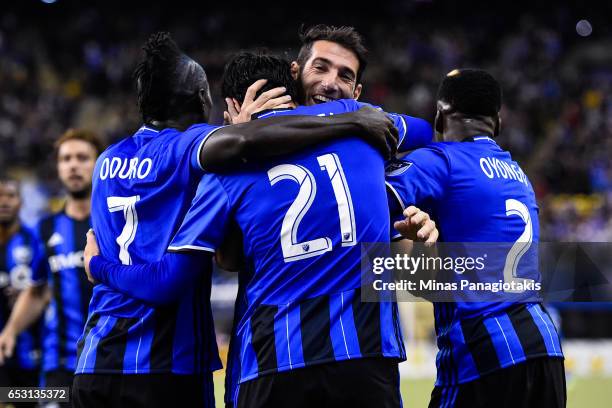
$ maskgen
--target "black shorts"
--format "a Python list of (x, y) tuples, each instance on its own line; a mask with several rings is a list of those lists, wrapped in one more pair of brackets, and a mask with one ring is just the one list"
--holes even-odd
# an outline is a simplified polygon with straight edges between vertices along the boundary
[(566, 384), (563, 358), (538, 358), (496, 371), (471, 382), (454, 386), (435, 387), (431, 395), (430, 408), (447, 407), (468, 407), (472, 408), (487, 407), (502, 408), (506, 407), (537, 408), (557, 408), (566, 406)]
[(124, 407), (163, 408), (174, 407), (215, 408), (214, 393), (214, 386), (211, 372), (205, 375), (145, 374), (141, 375), (85, 374), (75, 375), (72, 390), (72, 403), (74, 408), (103, 408), (108, 407), (119, 408)]
[(401, 408), (401, 400), (399, 380), (398, 360), (387, 358), (362, 358), (312, 366), (260, 377), (239, 385), (238, 408), (308, 407), (327, 408)]
[[(42, 385), (45, 387), (68, 387), (70, 392), (74, 376), (73, 372), (67, 370), (60, 369), (56, 370), (48, 371), (43, 373)], [(55, 407), (67, 408), (72, 406), (70, 402), (63, 403), (53, 402), (43, 403), (42, 402), (41, 406), (50, 408)]]

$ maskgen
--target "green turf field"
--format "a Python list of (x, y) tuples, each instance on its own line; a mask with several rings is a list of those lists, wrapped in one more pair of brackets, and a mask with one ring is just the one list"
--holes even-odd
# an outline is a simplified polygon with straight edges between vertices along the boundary
[[(573, 377), (568, 379), (568, 408), (609, 408), (612, 403), (612, 377)], [(433, 384), (433, 380), (403, 380), (402, 385), (403, 406), (409, 408), (416, 408), (427, 407), (431, 390)], [(215, 375), (215, 390), (217, 407), (223, 408), (223, 374), (220, 372)]]

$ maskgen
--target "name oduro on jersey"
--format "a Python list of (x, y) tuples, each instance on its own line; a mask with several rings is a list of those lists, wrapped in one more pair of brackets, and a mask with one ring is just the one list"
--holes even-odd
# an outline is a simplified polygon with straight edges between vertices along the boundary
[(115, 157), (109, 158), (108, 157), (104, 159), (100, 168), (99, 177), (103, 180), (116, 178), (117, 177), (121, 179), (135, 179), (133, 178), (144, 179), (150, 173), (153, 166), (152, 159), (148, 158), (141, 159), (137, 157), (131, 158), (132, 159)]

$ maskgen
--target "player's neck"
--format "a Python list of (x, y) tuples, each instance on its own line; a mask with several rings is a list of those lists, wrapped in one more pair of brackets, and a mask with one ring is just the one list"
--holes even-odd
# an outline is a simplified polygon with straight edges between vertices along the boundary
[(84, 198), (76, 198), (69, 196), (66, 202), (65, 207), (65, 212), (69, 217), (80, 221), (84, 220), (90, 216), (91, 200), (91, 196), (88, 196)]
[(487, 136), (491, 137), (493, 133), (491, 127), (487, 124), (477, 121), (470, 123), (457, 123), (452, 126), (448, 126), (445, 130), (443, 139), (446, 141), (457, 142), (465, 140), (467, 138), (479, 136)]
[(18, 219), (17, 219), (9, 223), (0, 223), (0, 244), (6, 244), (11, 237), (18, 231), (20, 227), (20, 223)]
[(164, 121), (153, 120), (149, 123), (153, 126), (158, 129), (174, 128), (180, 131), (184, 131), (191, 126), (197, 123), (202, 123), (206, 121), (201, 114), (185, 114), (177, 118), (171, 118)]

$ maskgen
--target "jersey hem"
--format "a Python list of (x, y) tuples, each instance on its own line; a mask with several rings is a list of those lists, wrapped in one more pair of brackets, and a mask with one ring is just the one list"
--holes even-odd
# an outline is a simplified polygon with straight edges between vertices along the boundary
[(469, 382), (474, 381), (482, 377), (500, 370), (505, 369), (517, 365), (533, 359), (546, 357), (551, 358), (561, 358), (563, 361), (565, 358), (563, 354), (543, 354), (539, 354), (531, 355), (523, 359), (517, 360), (513, 363), (506, 364), (496, 368), (486, 371), (481, 374), (474, 375), (462, 380), (449, 382), (444, 382), (437, 379), (434, 385), (436, 387), (444, 387), (448, 386), (461, 385)]
[[(406, 360), (406, 356), (399, 353), (368, 353), (368, 354), (338, 357), (339, 358), (317, 360), (308, 363), (308, 367), (324, 364), (359, 359), (376, 357), (383, 358), (397, 359), (398, 363)], [(301, 363), (281, 366), (273, 369), (269, 369), (249, 375), (244, 378), (239, 380), (238, 383), (239, 384), (267, 375), (290, 371), (301, 368), (306, 367), (306, 363), (302, 362)]]

